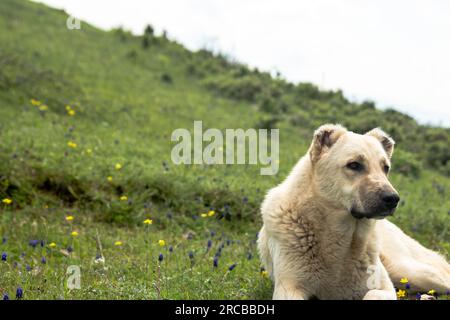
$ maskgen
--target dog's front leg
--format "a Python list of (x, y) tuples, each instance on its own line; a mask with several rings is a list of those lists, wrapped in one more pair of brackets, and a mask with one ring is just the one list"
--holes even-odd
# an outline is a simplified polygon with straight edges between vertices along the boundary
[(305, 291), (301, 289), (301, 285), (298, 280), (294, 275), (298, 273), (296, 269), (293, 265), (294, 258), (286, 255), (286, 250), (281, 250), (279, 243), (275, 238), (269, 238), (267, 243), (273, 263), (273, 271), (274, 287), (273, 300), (306, 300), (310, 296)]
[(273, 295), (273, 299), (276, 300), (305, 300), (308, 298), (305, 293), (294, 284), (287, 280), (281, 281), (283, 280), (280, 280), (276, 281)]
[(396, 300), (397, 296), (392, 281), (391, 281), (387, 272), (380, 260), (379, 260), (377, 264), (376, 273), (376, 277), (378, 277), (378, 284), (379, 284), (377, 288), (368, 288), (370, 289), (363, 298), (365, 300)]

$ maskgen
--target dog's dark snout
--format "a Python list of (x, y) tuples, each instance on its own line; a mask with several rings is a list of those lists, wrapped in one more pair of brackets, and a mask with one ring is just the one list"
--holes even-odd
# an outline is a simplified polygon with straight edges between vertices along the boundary
[(399, 195), (397, 193), (393, 193), (389, 192), (390, 193), (384, 193), (382, 196), (382, 200), (387, 208), (392, 209), (396, 207), (400, 199)]

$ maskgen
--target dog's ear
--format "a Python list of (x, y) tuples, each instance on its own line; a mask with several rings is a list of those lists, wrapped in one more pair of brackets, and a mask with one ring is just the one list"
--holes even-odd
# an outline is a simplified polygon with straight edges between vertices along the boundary
[(347, 132), (347, 129), (339, 125), (330, 124), (326, 124), (319, 127), (314, 133), (313, 140), (309, 150), (310, 158), (313, 163), (317, 161), (320, 157), (327, 149), (331, 148), (342, 135)]
[(378, 140), (379, 140), (381, 144), (386, 152), (389, 158), (391, 158), (394, 150), (395, 141), (387, 134), (382, 130), (379, 128), (375, 128), (365, 134), (374, 137)]

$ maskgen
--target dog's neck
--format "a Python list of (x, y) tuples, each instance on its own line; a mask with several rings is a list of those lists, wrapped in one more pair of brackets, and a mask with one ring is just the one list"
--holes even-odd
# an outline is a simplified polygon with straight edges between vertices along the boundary
[(350, 213), (345, 211), (339, 212), (329, 210), (320, 205), (315, 207), (310, 217), (313, 221), (315, 231), (318, 241), (326, 250), (330, 254), (343, 260), (350, 258), (355, 260), (366, 261), (368, 251), (372, 253), (370, 260), (374, 263), (379, 250), (375, 227), (377, 220), (369, 219), (355, 219)]

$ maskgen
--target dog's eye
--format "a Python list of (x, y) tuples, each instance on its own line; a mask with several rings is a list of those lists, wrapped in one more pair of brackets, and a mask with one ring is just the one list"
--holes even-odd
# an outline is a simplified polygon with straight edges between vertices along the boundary
[(362, 171), (363, 169), (363, 165), (361, 163), (357, 162), (351, 162), (347, 164), (346, 167), (351, 170), (356, 171)]
[(390, 167), (388, 165), (384, 165), (383, 169), (386, 174), (389, 173)]

